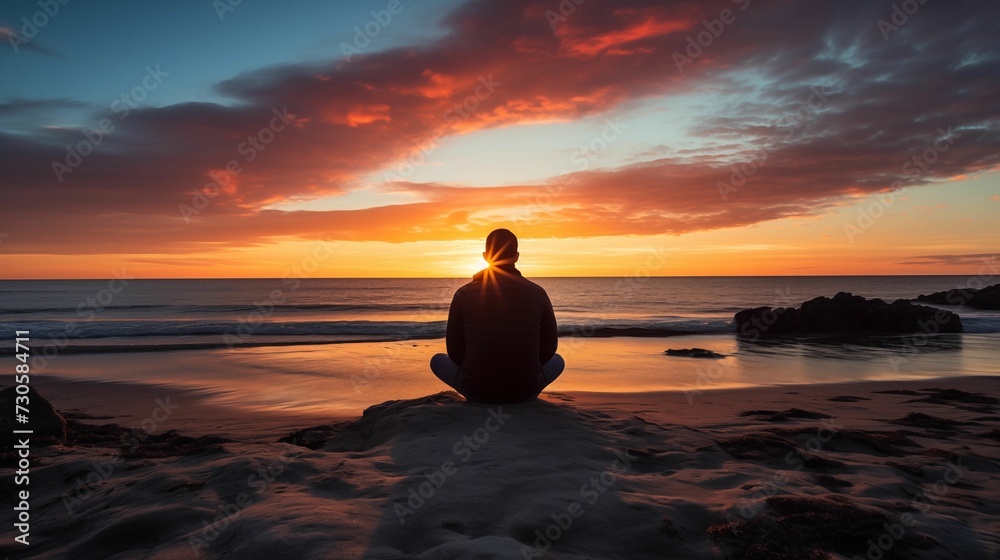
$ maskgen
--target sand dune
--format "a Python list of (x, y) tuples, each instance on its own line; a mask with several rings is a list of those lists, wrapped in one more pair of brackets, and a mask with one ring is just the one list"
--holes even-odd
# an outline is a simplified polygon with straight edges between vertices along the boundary
[(231, 434), (153, 433), (131, 448), (121, 449), (123, 428), (69, 415), (70, 444), (38, 448), (32, 471), (33, 520), (30, 550), (4, 549), (13, 558), (276, 558), (569, 559), (738, 558), (998, 558), (1000, 509), (1000, 410), (997, 378), (963, 378), (933, 381), (863, 383), (706, 391), (690, 404), (682, 393), (631, 394), (547, 394), (538, 402), (499, 406), (467, 403), (451, 392), (375, 405), (357, 419), (316, 419), (315, 426), (265, 440)]

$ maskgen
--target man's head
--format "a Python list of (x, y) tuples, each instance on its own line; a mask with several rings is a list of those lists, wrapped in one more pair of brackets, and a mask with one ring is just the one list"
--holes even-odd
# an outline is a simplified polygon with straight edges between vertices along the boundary
[(512, 265), (518, 260), (519, 256), (516, 236), (510, 231), (506, 229), (496, 229), (489, 234), (486, 241), (486, 250), (483, 254), (484, 259), (493, 266)]

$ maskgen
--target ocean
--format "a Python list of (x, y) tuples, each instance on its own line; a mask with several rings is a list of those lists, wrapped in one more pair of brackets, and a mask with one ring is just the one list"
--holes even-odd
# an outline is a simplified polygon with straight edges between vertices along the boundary
[[(352, 414), (389, 399), (415, 398), (448, 389), (429, 373), (428, 359), (443, 350), (447, 311), (453, 293), (466, 279), (293, 279), (0, 281), (0, 331), (5, 332), (4, 355), (12, 361), (14, 331), (30, 331), (32, 383), (137, 384), (168, 394), (181, 389), (198, 391), (219, 405), (259, 411), (286, 411)], [(766, 277), (536, 278), (553, 300), (560, 331), (592, 333), (606, 327), (629, 327), (638, 338), (604, 330), (600, 336), (562, 336), (558, 346), (568, 368), (547, 391), (636, 392), (683, 390), (690, 405), (716, 388), (1000, 374), (1000, 313), (957, 308), (967, 333), (954, 335), (746, 341), (736, 336), (732, 318), (741, 309), (763, 305), (796, 306), (806, 300), (843, 291), (892, 301), (955, 287), (978, 286), (976, 277), (943, 276), (843, 277)], [(725, 355), (720, 360), (668, 357), (664, 349), (702, 347)]]
[[(110, 351), (361, 342), (434, 338), (443, 337), (451, 294), (467, 280), (458, 279), (291, 279), (140, 280), (49, 280), (0, 282), (0, 325), (5, 331), (29, 330), (34, 338), (57, 340), (69, 351)], [(839, 276), (835, 277), (707, 277), (541, 278), (533, 279), (549, 292), (562, 333), (606, 327), (629, 327), (648, 331), (700, 334), (733, 332), (732, 316), (741, 309), (763, 305), (794, 306), (817, 296), (831, 296), (842, 291), (889, 301), (971, 284), (967, 276)], [(1000, 333), (1000, 313), (952, 308), (960, 314), (968, 333)]]

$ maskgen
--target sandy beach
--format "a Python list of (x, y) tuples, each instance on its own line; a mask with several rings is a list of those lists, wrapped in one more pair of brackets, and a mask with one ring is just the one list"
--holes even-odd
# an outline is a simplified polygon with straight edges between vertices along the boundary
[(0, 442), (1, 560), (1000, 560), (1000, 4), (997, 0), (785, 2), (738, 0), (437, 0), (161, 2), (4, 0), (0, 13)]
[(502, 406), (467, 403), (449, 391), (374, 405), (359, 418), (246, 412), (212, 404), (211, 395), (153, 385), (51, 381), (37, 387), (68, 420), (68, 443), (33, 448), (31, 547), (3, 551), (12, 558), (421, 558), (427, 559), (864, 558), (997, 558), (999, 553), (1000, 413), (998, 377), (966, 377), (912, 381), (862, 382), (643, 393), (548, 392), (535, 402)]

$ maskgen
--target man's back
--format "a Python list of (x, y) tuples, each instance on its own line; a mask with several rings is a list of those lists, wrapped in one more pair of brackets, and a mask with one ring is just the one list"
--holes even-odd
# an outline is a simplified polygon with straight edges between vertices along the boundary
[(557, 327), (551, 303), (544, 289), (523, 277), (513, 266), (497, 266), (478, 273), (470, 283), (459, 288), (452, 301), (447, 326), (447, 351), (451, 360), (462, 367), (461, 386), (467, 398), (484, 402), (513, 402), (532, 399), (547, 383), (542, 373), (542, 365), (553, 357), (557, 348)]

